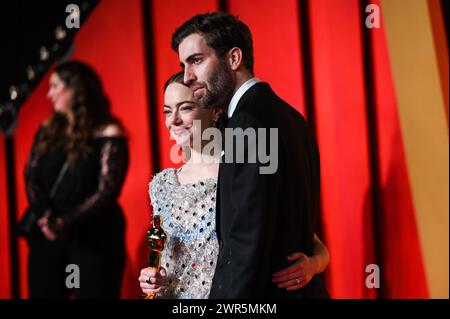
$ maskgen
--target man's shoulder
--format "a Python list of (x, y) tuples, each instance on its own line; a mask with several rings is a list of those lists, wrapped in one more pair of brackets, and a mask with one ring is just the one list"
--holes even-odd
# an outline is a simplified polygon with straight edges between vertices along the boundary
[(276, 94), (267, 82), (259, 82), (250, 88), (244, 95), (239, 103), (235, 112), (230, 120), (230, 124), (234, 124), (238, 126), (243, 122), (250, 122), (265, 127), (275, 127), (284, 126), (288, 122), (296, 122), (301, 125), (305, 123), (304, 116), (292, 106)]
[(259, 103), (265, 104), (269, 103), (273, 100), (275, 100), (277, 96), (270, 86), (267, 82), (258, 82), (246, 91), (238, 103), (248, 107), (254, 105), (256, 100)]

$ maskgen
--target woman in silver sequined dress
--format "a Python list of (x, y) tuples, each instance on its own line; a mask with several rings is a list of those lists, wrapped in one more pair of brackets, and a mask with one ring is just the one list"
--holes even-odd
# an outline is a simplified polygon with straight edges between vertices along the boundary
[[(210, 155), (202, 154), (202, 148), (210, 141), (206, 141), (198, 150), (192, 141), (195, 134), (209, 127), (217, 126), (220, 115), (218, 110), (201, 108), (197, 105), (192, 90), (183, 84), (183, 73), (177, 73), (166, 82), (164, 102), (165, 123), (172, 137), (185, 153), (189, 154), (189, 160), (179, 169), (169, 168), (155, 175), (150, 184), (149, 191), (154, 214), (163, 216), (163, 228), (169, 237), (161, 259), (161, 268), (159, 272), (145, 268), (141, 270), (139, 281), (143, 293), (158, 293), (158, 298), (199, 299), (208, 298), (219, 249), (215, 228), (215, 217), (217, 180), (220, 154)], [(299, 252), (287, 257), (294, 264), (275, 274), (273, 281), (282, 289), (294, 290), (304, 287), (315, 274), (323, 272), (328, 265), (329, 257), (328, 250), (316, 235), (314, 241), (314, 255), (309, 257)], [(201, 127), (194, 125), (194, 120), (200, 121)]]

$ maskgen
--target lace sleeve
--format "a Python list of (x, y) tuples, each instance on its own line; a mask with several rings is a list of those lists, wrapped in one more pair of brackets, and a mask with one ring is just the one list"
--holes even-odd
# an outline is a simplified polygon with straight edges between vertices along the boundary
[(39, 216), (43, 214), (45, 210), (49, 207), (49, 194), (45, 192), (40, 184), (37, 173), (38, 159), (36, 148), (41, 134), (42, 129), (39, 129), (35, 136), (29, 156), (26, 164), (24, 173), (25, 177), (25, 181), (26, 193), (28, 200), (30, 208)]
[(97, 190), (95, 193), (86, 199), (70, 214), (70, 218), (75, 221), (82, 219), (90, 218), (97, 211), (118, 197), (120, 193), (126, 174), (128, 166), (128, 148), (126, 138), (112, 138), (105, 142), (100, 151), (100, 158), (101, 166)]

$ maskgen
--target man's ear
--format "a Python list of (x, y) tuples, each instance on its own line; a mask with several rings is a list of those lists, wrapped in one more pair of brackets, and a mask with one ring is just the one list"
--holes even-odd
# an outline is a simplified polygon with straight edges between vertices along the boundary
[(238, 47), (234, 47), (228, 51), (228, 60), (230, 68), (234, 71), (238, 69), (241, 66), (242, 62), (242, 52), (240, 48)]

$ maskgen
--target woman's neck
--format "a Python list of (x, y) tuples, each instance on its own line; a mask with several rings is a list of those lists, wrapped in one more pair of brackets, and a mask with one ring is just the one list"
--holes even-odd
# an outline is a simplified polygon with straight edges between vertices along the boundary
[(186, 183), (190, 183), (209, 178), (217, 178), (218, 174), (220, 155), (214, 154), (215, 155), (203, 154), (193, 149), (190, 149), (190, 158), (183, 167), (179, 175), (179, 180), (182, 184)]
[(189, 158), (187, 162), (191, 165), (201, 165), (199, 166), (205, 165), (205, 166), (217, 164), (220, 162), (220, 153), (218, 154), (214, 154), (218, 152), (216, 152), (213, 154), (207, 154), (204, 152), (199, 151), (193, 148), (190, 148), (190, 154)]

